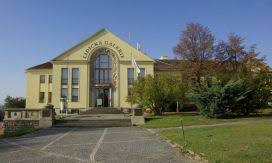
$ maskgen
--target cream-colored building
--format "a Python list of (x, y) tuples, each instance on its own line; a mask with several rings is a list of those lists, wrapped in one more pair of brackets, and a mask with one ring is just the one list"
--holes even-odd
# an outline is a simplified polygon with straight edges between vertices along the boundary
[[(48, 104), (52, 104), (56, 109), (60, 109), (60, 103), (61, 99), (67, 99), (68, 101), (67, 107), (73, 109), (83, 109), (100, 106), (105, 107), (130, 107), (130, 104), (125, 100), (129, 94), (129, 88), (133, 80), (136, 80), (136, 76), (140, 77), (148, 75), (154, 75), (154, 60), (139, 50), (135, 48), (106, 29), (102, 29), (90, 37), (46, 63), (41, 64), (30, 68), (26, 70), (27, 80), (26, 108), (43, 108)], [(131, 63), (132, 57), (134, 57), (141, 71), (138, 76), (135, 68), (133, 68)]]

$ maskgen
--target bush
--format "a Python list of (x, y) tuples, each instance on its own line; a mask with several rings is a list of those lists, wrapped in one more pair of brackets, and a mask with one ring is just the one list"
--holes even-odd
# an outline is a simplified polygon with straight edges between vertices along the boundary
[(195, 103), (200, 110), (201, 114), (207, 117), (218, 118), (223, 118), (236, 115), (247, 115), (254, 112), (259, 109), (264, 108), (268, 105), (268, 101), (271, 100), (271, 88), (272, 84), (271, 76), (266, 73), (260, 73), (254, 77), (250, 79), (246, 78), (234, 80), (230, 80), (225, 84), (218, 80), (214, 80), (209, 82), (200, 88), (200, 90), (193, 92), (188, 95), (191, 100)]
[(149, 75), (149, 76), (146, 77), (138, 80), (139, 81), (134, 82), (132, 87), (131, 90), (131, 95), (127, 97), (127, 101), (133, 103), (133, 104), (137, 103), (143, 105), (143, 106), (152, 110), (154, 114), (159, 115), (161, 115), (165, 110), (169, 109), (170, 106), (177, 101), (181, 101), (184, 96), (183, 88), (182, 88), (180, 83), (177, 79), (170, 75), (157, 75), (153, 77)]
[(4, 101), (5, 101), (4, 106), (6, 108), (25, 108), (25, 104), (26, 102), (25, 98), (19, 97), (15, 97), (7, 96)]

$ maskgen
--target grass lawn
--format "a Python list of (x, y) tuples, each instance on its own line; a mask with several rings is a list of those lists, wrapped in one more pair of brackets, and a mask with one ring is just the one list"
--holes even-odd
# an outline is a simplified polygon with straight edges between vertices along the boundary
[[(191, 150), (198, 154), (202, 154), (210, 162), (250, 162), (272, 162), (272, 123), (257, 123), (255, 124), (248, 124), (233, 126), (220, 126), (214, 127), (198, 128), (185, 130), (186, 144), (186, 148)], [(176, 129), (162, 131), (160, 134), (175, 142), (184, 146), (185, 144), (183, 140), (182, 133), (180, 129)]]
[(272, 110), (270, 109), (266, 109), (263, 114), (249, 116), (247, 117), (228, 119), (209, 119), (197, 114), (198, 113), (185, 113), (187, 112), (181, 113), (165, 113), (165, 115), (161, 116), (156, 116), (150, 115), (146, 116), (146, 122), (143, 126), (143, 127), (152, 128), (161, 128), (172, 127), (176, 127), (180, 126), (180, 119), (182, 116), (184, 126), (201, 125), (216, 124), (220, 123), (233, 122), (244, 120), (250, 120), (263, 119), (272, 118)]

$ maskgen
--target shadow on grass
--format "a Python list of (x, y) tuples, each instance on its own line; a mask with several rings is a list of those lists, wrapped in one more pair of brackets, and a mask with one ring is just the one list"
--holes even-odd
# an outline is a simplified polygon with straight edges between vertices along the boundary
[(146, 122), (158, 119), (161, 119), (165, 117), (176, 117), (191, 116), (198, 116), (200, 115), (199, 112), (167, 112), (163, 113), (163, 115), (157, 115), (149, 114), (145, 116), (145, 118)]
[(4, 132), (1, 136), (0, 134), (0, 138), (6, 138), (13, 137), (17, 137), (28, 134), (32, 133), (40, 129), (36, 129), (34, 128), (32, 129), (25, 129), (14, 132), (5, 132), (7, 133)]
[(272, 108), (269, 108), (261, 110), (259, 112), (251, 113), (248, 115), (243, 115), (239, 114), (235, 115), (230, 115), (225, 117), (217, 118), (210, 118), (203, 116), (198, 112), (166, 112), (162, 114), (164, 115), (155, 115), (149, 114), (145, 116), (145, 118), (146, 122), (158, 119), (161, 119), (169, 117), (174, 117), (172, 118), (179, 117), (184, 117), (189, 116), (187, 117), (199, 116), (203, 117), (203, 118), (212, 120), (213, 119), (221, 120), (228, 119), (238, 119), (255, 118), (272, 118)]

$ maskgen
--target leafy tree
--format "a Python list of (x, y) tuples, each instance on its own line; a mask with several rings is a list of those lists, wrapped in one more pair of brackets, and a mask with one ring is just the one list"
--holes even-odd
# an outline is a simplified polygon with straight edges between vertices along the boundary
[(6, 108), (25, 108), (25, 104), (26, 102), (25, 98), (19, 97), (15, 97), (7, 96), (4, 101), (5, 101), (4, 106)]
[(131, 96), (127, 96), (127, 101), (140, 104), (147, 108), (149, 108), (153, 111), (155, 115), (161, 115), (167, 107), (168, 108), (173, 102), (180, 101), (181, 101), (184, 96), (184, 93), (179, 81), (175, 78), (173, 76), (169, 75), (168, 75), (159, 74), (154, 77), (150, 76), (150, 75), (137, 81), (133, 83), (133, 86), (131, 90)]
[(259, 57), (260, 53), (256, 51), (256, 45), (252, 45), (247, 51), (245, 44), (244, 46), (245, 39), (244, 38), (240, 36), (235, 34), (232, 34), (228, 36), (228, 40), (227, 42), (223, 41), (221, 41), (216, 45), (215, 50), (215, 60), (217, 64), (217, 71), (219, 75), (228, 75), (229, 77), (245, 75), (251, 75), (253, 71), (254, 72), (266, 69), (267, 67), (264, 62), (265, 57)]
[(194, 86), (199, 87), (201, 83), (201, 77), (203, 77), (208, 74), (211, 74), (211, 71), (213, 71), (212, 65), (209, 61), (213, 59), (214, 57), (214, 42), (215, 38), (214, 37), (208, 28), (201, 25), (202, 24), (194, 23), (189, 23), (186, 28), (182, 33), (180, 39), (178, 43), (174, 48), (174, 51), (177, 56), (181, 59), (185, 60), (187, 62), (185, 62), (181, 65), (183, 70), (183, 77), (186, 78), (195, 79), (195, 83)]

